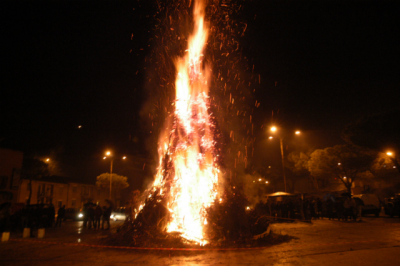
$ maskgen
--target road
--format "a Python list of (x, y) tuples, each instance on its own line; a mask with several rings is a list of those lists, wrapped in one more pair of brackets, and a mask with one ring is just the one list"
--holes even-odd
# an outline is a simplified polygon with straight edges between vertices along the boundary
[[(165, 251), (131, 250), (89, 246), (97, 243), (109, 232), (102, 230), (85, 230), (81, 228), (83, 222), (67, 222), (60, 228), (54, 228), (46, 229), (45, 239), (27, 239), (41, 242), (32, 242), (22, 239), (22, 234), (12, 234), (10, 241), (0, 244), (0, 265), (120, 265), (277, 265), (353, 265), (400, 265), (400, 218), (386, 218), (364, 217), (363, 222), (343, 222), (324, 220), (313, 221), (312, 224), (299, 222), (287, 224), (279, 224), (278, 227), (283, 234), (287, 234), (293, 237), (289, 242), (260, 249), (224, 251), (211, 250), (205, 251)], [(113, 222), (111, 227), (115, 228), (120, 222)]]

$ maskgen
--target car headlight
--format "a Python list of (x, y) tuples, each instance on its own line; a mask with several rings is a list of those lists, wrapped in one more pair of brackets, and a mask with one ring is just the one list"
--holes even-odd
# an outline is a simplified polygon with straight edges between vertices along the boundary
[(78, 217), (81, 218), (83, 217), (83, 214), (81, 213), (79, 213)]

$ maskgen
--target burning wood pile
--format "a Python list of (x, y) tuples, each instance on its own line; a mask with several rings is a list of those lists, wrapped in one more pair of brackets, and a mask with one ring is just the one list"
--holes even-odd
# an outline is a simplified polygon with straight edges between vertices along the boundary
[[(173, 220), (170, 210), (168, 208), (168, 198), (165, 194), (160, 196), (159, 191), (153, 191), (144, 202), (144, 206), (138, 214), (132, 209), (131, 215), (136, 216), (134, 220), (126, 221), (111, 238), (107, 240), (108, 244), (147, 247), (175, 247), (175, 248), (204, 246), (209, 247), (223, 247), (260, 246), (273, 244), (287, 240), (287, 237), (275, 236), (267, 234), (261, 235), (267, 231), (270, 220), (262, 214), (259, 210), (247, 209), (247, 201), (243, 194), (236, 192), (227, 192), (219, 199), (214, 201), (209, 208), (204, 209), (204, 218), (208, 221), (202, 228), (203, 235), (201, 241), (198, 240), (188, 239), (184, 232), (176, 231), (168, 231), (168, 226)], [(259, 234), (263, 237), (258, 238)]]

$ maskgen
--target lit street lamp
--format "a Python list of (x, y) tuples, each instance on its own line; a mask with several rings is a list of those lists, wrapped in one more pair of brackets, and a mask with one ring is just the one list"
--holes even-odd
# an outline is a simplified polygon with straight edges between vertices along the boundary
[[(287, 192), (286, 179), (285, 175), (284, 158), (283, 142), (283, 138), (282, 134), (278, 135), (278, 136), (280, 140), (281, 160), (282, 158), (282, 167), (284, 182), (285, 192)], [(273, 126), (270, 128), (271, 132), (275, 132), (274, 133), (278, 131), (277, 127)], [(301, 133), (298, 129), (296, 132), (295, 130), (295, 134), (298, 135)], [(272, 139), (272, 136), (270, 136), (269, 139)]]
[[(113, 156), (110, 151), (108, 151), (104, 154), (108, 155), (103, 157), (104, 160), (107, 159), (107, 156), (111, 158), (110, 167), (110, 200), (112, 200), (112, 175), (113, 163), (114, 159)], [(125, 160), (126, 158), (126, 156), (123, 156), (122, 159)]]
[(397, 169), (400, 174), (400, 166), (399, 159), (396, 153), (391, 151), (387, 151), (386, 154), (387, 155), (388, 155), (390, 160), (392, 161), (394, 165), (393, 168), (397, 168)]

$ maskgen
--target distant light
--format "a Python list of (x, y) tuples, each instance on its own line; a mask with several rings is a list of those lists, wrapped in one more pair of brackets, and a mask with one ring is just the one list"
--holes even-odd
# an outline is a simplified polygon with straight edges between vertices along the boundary
[(83, 127), (80, 125), (79, 124), (78, 129), (81, 129)]
[(273, 132), (277, 131), (277, 128), (274, 126), (269, 129)]
[(267, 184), (270, 182), (266, 181), (264, 182)]
[(248, 210), (250, 210), (250, 207), (248, 206), (245, 208)]
[(269, 136), (269, 139), (273, 139), (273, 137), (271, 136)]
[(268, 168), (271, 168), (271, 166), (268, 166)]
[(346, 176), (344, 176), (343, 179), (346, 179)]
[(341, 165), (341, 163), (338, 163), (338, 165)]
[(295, 131), (295, 134), (298, 135), (302, 132), (299, 131)]
[(108, 156), (112, 153), (109, 151), (107, 151), (106, 154)]
[(261, 178), (259, 178), (259, 181), (261, 181)]
[(255, 183), (255, 181), (252, 182)]
[(51, 160), (48, 158), (47, 157), (46, 162), (49, 162)]
[(388, 156), (392, 156), (393, 154), (393, 153), (389, 151), (386, 153)]
[(103, 157), (103, 159), (106, 159), (108, 157)]
[(393, 166), (393, 168), (396, 168), (396, 166)]
[(121, 158), (125, 160), (126, 158), (126, 156), (124, 156)]

